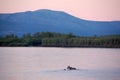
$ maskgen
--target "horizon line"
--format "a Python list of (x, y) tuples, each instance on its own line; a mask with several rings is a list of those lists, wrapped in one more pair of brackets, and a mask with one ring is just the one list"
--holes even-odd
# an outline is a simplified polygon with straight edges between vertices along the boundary
[(73, 15), (68, 12), (60, 10), (51, 9), (43, 8), (45, 9), (41, 9), (31, 10), (20, 11), (10, 12), (0, 12), (0, 14), (15, 14), (29, 12), (33, 12), (42, 10), (46, 10), (59, 12), (63, 12), (77, 18), (88, 21), (92, 21), (105, 22), (116, 22), (120, 21), (120, 20), (99, 20), (89, 19), (83, 18)]

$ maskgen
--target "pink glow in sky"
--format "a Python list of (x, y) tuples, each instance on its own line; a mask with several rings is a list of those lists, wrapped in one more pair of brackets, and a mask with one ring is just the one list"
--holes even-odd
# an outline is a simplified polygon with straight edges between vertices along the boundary
[(120, 0), (0, 0), (0, 13), (10, 13), (19, 12), (35, 10), (40, 9), (49, 9), (61, 11), (64, 11), (77, 17), (90, 20), (109, 20), (107, 21), (116, 20), (120, 20)]

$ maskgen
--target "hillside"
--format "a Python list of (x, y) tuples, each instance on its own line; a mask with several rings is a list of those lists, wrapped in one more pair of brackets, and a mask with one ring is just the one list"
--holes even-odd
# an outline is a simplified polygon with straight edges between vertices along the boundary
[(120, 21), (102, 21), (90, 21), (81, 19), (73, 16), (67, 13), (59, 11), (55, 11), (51, 10), (41, 9), (43, 10), (31, 11), (17, 13), (5, 14), (0, 14), (0, 34), (3, 35), (4, 35), (8, 34), (13, 33), (17, 35), (22, 35), (27, 33), (44, 32), (51, 32), (68, 33), (70, 32), (76, 35), (85, 36), (102, 35), (109, 35), (120, 34)]

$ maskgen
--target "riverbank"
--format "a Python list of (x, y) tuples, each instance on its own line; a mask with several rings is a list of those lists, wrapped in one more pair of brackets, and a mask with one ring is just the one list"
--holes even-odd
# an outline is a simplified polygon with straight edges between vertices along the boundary
[(120, 35), (115, 35), (99, 36), (85, 36), (87, 37), (73, 35), (72, 33), (66, 34), (57, 33), (47, 32), (36, 32), (38, 33), (30, 34), (26, 34), (21, 37), (19, 37), (13, 34), (7, 35), (3, 37), (0, 37), (0, 46), (3, 47), (32, 47), (30, 46), (39, 47), (84, 47), (88, 48), (86, 47), (90, 48), (92, 47), (93, 48), (120, 48)]

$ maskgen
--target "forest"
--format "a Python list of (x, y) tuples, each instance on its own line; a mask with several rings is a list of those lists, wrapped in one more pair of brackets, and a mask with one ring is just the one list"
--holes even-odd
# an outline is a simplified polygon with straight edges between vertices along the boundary
[(29, 34), (25, 34), (22, 36), (21, 37), (14, 34), (10, 34), (3, 37), (4, 36), (0, 36), (0, 46), (3, 47), (29, 47), (33, 46), (40, 47), (93, 47), (108, 48), (120, 48), (120, 35), (113, 35), (99, 36), (93, 35), (95, 36), (86, 36), (88, 37), (82, 36), (78, 36), (74, 35), (71, 33), (66, 34), (51, 32), (37, 32), (33, 34), (27, 33)]

